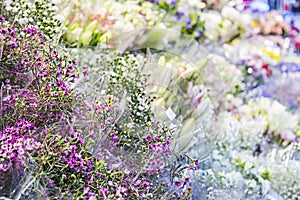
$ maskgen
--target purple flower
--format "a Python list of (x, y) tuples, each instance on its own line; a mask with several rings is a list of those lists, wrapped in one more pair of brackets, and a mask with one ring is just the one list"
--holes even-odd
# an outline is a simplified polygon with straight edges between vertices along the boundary
[(25, 154), (30, 151), (39, 148), (40, 144), (33, 139), (26, 135), (36, 129), (33, 125), (33, 124), (24, 120), (19, 121), (21, 122), (16, 122), (16, 126), (8, 126), (2, 131), (0, 131), (0, 152), (1, 167), (0, 171), (5, 171), (9, 170), (13, 163), (17, 165), (23, 166), (23, 163), (24, 165), (26, 159)]
[(0, 31), (0, 33), (4, 36), (6, 36), (7, 29), (5, 28), (1, 28)]
[(141, 182), (141, 180), (137, 180), (132, 183), (136, 186), (138, 186)]
[(175, 181), (175, 186), (180, 187), (181, 186), (181, 182), (179, 181)]
[(186, 24), (189, 25), (191, 24), (191, 19), (190, 18), (186, 18), (185, 21)]
[(156, 135), (154, 138), (155, 140), (160, 141), (161, 139), (159, 135)]
[(1, 15), (0, 16), (0, 22), (2, 23), (6, 21), (4, 17)]
[(190, 178), (185, 178), (184, 181), (184, 183), (188, 183), (190, 180)]
[(124, 172), (127, 176), (128, 175), (130, 174), (130, 170), (126, 169), (125, 168)]
[(13, 24), (12, 24), (10, 32), (11, 37), (15, 38), (16, 36), (16, 31)]
[(202, 36), (201, 32), (197, 31), (195, 31), (194, 34), (196, 38), (198, 38)]
[(151, 151), (155, 151), (157, 149), (158, 145), (157, 143), (153, 143), (149, 144), (149, 150)]
[(114, 185), (112, 181), (108, 181), (108, 185), (112, 187)]
[(152, 136), (149, 132), (149, 134), (147, 134), (144, 138), (146, 142), (151, 142), (152, 140)]
[(74, 168), (74, 166), (72, 162), (70, 160), (68, 163), (68, 167), (72, 169)]
[(171, 18), (175, 21), (179, 21), (180, 20), (180, 16), (176, 14)]
[(83, 189), (84, 193), (88, 193), (90, 190), (90, 188), (88, 187), (83, 186)]
[(171, 5), (175, 5), (177, 2), (177, 0), (172, 0), (171, 3)]
[(32, 109), (34, 109), (38, 107), (36, 102), (30, 102), (29, 105)]
[(54, 181), (48, 178), (46, 178), (46, 180), (48, 183), (50, 187), (54, 187)]
[(101, 188), (99, 191), (100, 198), (101, 197), (106, 197), (109, 193), (109, 189), (107, 188)]
[(146, 189), (150, 189), (150, 183), (146, 181), (143, 181), (142, 184), (142, 188)]
[(176, 12), (176, 14), (180, 16), (184, 16), (184, 11), (180, 8), (178, 8)]

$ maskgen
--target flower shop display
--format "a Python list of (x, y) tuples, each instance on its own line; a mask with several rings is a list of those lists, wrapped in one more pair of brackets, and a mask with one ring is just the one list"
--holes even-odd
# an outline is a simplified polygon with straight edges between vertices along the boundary
[(3, 0), (0, 4), (0, 110), (0, 199), (190, 199), (290, 199), (299, 200), (300, 141), (299, 90), (299, 57), (295, 44), (299, 33), (286, 23), (279, 12), (252, 13), (244, 8), (243, 1), (193, 0), (138, 0), (134, 1), (114, 0), (57, 1)]

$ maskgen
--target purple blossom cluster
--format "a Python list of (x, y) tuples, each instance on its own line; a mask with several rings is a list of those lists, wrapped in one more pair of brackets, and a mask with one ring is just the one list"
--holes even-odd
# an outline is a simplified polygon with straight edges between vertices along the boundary
[[(77, 63), (71, 59), (68, 54), (51, 45), (46, 41), (43, 33), (31, 25), (27, 25), (18, 29), (8, 22), (1, 15), (0, 32), (2, 41), (0, 61), (1, 65), (0, 69), (1, 73), (0, 76), (3, 98), (1, 111), (3, 115), (7, 125), (13, 124), (14, 120), (29, 119), (37, 126), (49, 124), (62, 119), (63, 114), (70, 110), (73, 91), (67, 86), (68, 82), (74, 82), (78, 76), (76, 68)], [(16, 113), (17, 108), (20, 112)]]
[[(99, 174), (95, 176), (93, 173), (94, 167), (92, 156), (88, 154), (83, 144), (84, 140), (77, 131), (71, 130), (64, 134), (56, 128), (46, 130), (46, 136), (43, 140), (42, 148), (38, 154), (34, 157), (38, 163), (40, 167), (42, 167), (44, 172), (49, 175), (45, 178), (45, 187), (47, 188), (59, 187), (62, 191), (62, 196), (70, 196), (70, 198), (83, 194), (86, 190), (83, 189), (76, 192), (80, 193), (76, 195), (74, 191), (78, 189), (76, 185), (72, 186), (73, 181), (79, 181), (80, 184), (85, 185), (91, 185), (95, 182), (92, 179), (99, 178)], [(50, 189), (47, 195), (54, 197), (58, 197), (57, 194), (52, 194)], [(91, 196), (93, 195), (90, 191), (87, 195)], [(52, 134), (54, 130), (57, 134)]]
[(14, 25), (7, 22), (1, 23), (0, 31), (2, 38), (3, 46), (1, 50), (2, 56), (1, 61), (5, 63), (4, 67), (10, 70), (20, 76), (20, 72), (24, 72), (31, 68), (35, 64), (36, 58), (35, 56), (39, 55), (37, 51), (45, 42), (43, 38), (43, 32), (37, 31), (34, 27), (29, 25), (19, 30), (16, 30)]
[[(157, 175), (162, 173), (164, 169), (164, 158), (168, 158), (170, 156), (171, 152), (171, 142), (170, 137), (166, 139), (159, 135), (158, 134), (153, 136), (151, 134), (147, 134), (144, 138), (144, 139), (148, 144), (148, 149), (152, 156), (151, 159), (147, 159), (147, 163), (144, 168), (144, 173), (151, 175)], [(172, 130), (168, 130), (166, 131), (170, 131)]]
[[(67, 51), (57, 46), (51, 45), (42, 32), (30, 24), (16, 27), (2, 16), (0, 18), (0, 36), (1, 40), (0, 59), (1, 115), (2, 129), (0, 133), (0, 173), (1, 171), (0, 193), (11, 194), (15, 191), (16, 184), (10, 184), (7, 182), (15, 176), (20, 176), (20, 181), (28, 167), (27, 161), (29, 156), (38, 163), (37, 159), (44, 155), (50, 157), (47, 151), (43, 148), (46, 143), (45, 140), (49, 136), (45, 136), (46, 130), (56, 122), (65, 121), (71, 117), (74, 97), (72, 89), (68, 86), (69, 82), (73, 82), (78, 77), (76, 67), (77, 63), (73, 61)], [(62, 155), (62, 161), (66, 161), (67, 165), (79, 171), (83, 164), (79, 164), (83, 161), (75, 146), (70, 147), (71, 154)], [(61, 130), (56, 133), (54, 137), (60, 137)], [(49, 183), (54, 185), (54, 181), (49, 178)], [(32, 174), (39, 178), (39, 174)]]
[(26, 153), (34, 151), (40, 149), (40, 144), (31, 134), (37, 129), (33, 124), (24, 120), (19, 121), (21, 122), (16, 122), (16, 126), (8, 126), (2, 131), (0, 131), (0, 171), (4, 172), (9, 170), (13, 165), (19, 167), (24, 167), (26, 159)]
[[(48, 176), (45, 180), (47, 188), (59, 187), (62, 192), (62, 199), (69, 199), (79, 198), (86, 199), (97, 199), (101, 198), (110, 199), (137, 199), (143, 195), (146, 195), (151, 189), (151, 179), (146, 177), (142, 178), (133, 178), (136, 177), (134, 170), (130, 170), (128, 163), (103, 152), (98, 152), (97, 157), (92, 156), (86, 148), (85, 141), (81, 136), (83, 134), (72, 130), (64, 135), (54, 135), (53, 131), (57, 132), (56, 128), (52, 130), (48, 130), (48, 135), (44, 140), (43, 148), (39, 153), (36, 158), (39, 165)], [(54, 197), (58, 198), (57, 194), (52, 194), (49, 189), (48, 195)], [(72, 186), (75, 181), (76, 185)], [(102, 150), (105, 151), (104, 147)]]

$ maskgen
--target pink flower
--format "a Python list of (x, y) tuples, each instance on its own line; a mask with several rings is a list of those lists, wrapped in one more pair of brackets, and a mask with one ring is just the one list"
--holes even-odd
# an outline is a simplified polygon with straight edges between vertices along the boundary
[(281, 139), (282, 139), (287, 142), (290, 142), (296, 139), (296, 135), (291, 131), (287, 130), (286, 131), (282, 131), (281, 134)]

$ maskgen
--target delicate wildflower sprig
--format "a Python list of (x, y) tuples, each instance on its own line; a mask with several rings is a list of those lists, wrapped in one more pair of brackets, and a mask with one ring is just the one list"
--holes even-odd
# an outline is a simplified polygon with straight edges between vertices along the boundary
[[(63, 116), (70, 116), (73, 98), (72, 90), (66, 85), (75, 80), (77, 76), (75, 67), (76, 63), (70, 59), (68, 54), (55, 46), (51, 46), (43, 33), (30, 24), (24, 25), (13, 23), (1, 16), (1, 20), (0, 25), (1, 33), (0, 37), (1, 41), (0, 67), (1, 95), (1, 122), (3, 127), (14, 127), (16, 122), (20, 121), (32, 124), (40, 131), (35, 131), (37, 141), (42, 135), (41, 129), (63, 119)], [(2, 180), (9, 180), (16, 173), (20, 174), (20, 180), (28, 166), (27, 160), (28, 154), (33, 149), (25, 145), (24, 149), (18, 152), (23, 156), (19, 158), (10, 157), (11, 161), (0, 159), (8, 163), (1, 163), (5, 169), (14, 162), (23, 167), (0, 176)], [(13, 137), (17, 136), (15, 132), (7, 132), (4, 128), (5, 139), (14, 138), (16, 148), (19, 144), (19, 139)], [(10, 191), (15, 191), (16, 183), (10, 185), (5, 183), (4, 193), (10, 195)], [(30, 142), (32, 146), (38, 143), (24, 135), (24, 142)], [(4, 183), (1, 182), (1, 188)]]

